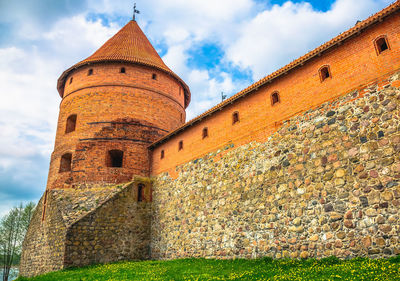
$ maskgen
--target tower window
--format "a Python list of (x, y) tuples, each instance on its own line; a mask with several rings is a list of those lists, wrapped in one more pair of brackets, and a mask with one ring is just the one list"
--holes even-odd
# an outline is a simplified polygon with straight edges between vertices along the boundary
[(71, 115), (67, 118), (66, 127), (65, 133), (69, 133), (75, 131), (76, 127), (76, 125), (77, 115), (75, 114), (73, 115)]
[(328, 78), (332, 77), (331, 76), (330, 70), (329, 66), (324, 66), (320, 68), (319, 73), (321, 81), (322, 82)]
[(108, 157), (107, 166), (110, 167), (114, 167), (118, 168), (122, 167), (123, 163), (123, 151), (119, 150), (111, 150), (109, 151), (108, 152)]
[(64, 153), (66, 154), (62, 155), (60, 163), (60, 167), (59, 172), (66, 172), (71, 171), (72, 154), (70, 153)]
[(152, 75), (152, 79), (155, 80), (157, 79), (157, 74), (153, 73)]
[(73, 79), (73, 77), (71, 77), (69, 83), (70, 85), (72, 83)]
[(88, 72), (88, 76), (92, 75), (93, 73), (93, 69), (89, 69)]
[(381, 36), (375, 40), (375, 47), (378, 55), (384, 51), (389, 49), (389, 45), (386, 36)]
[(160, 159), (163, 159), (165, 155), (164, 150), (162, 150), (160, 155)]
[(178, 151), (183, 150), (183, 141), (181, 140), (180, 142), (179, 140)]
[(138, 197), (137, 201), (139, 202), (142, 202), (144, 198), (143, 194), (145, 186), (143, 184), (139, 184), (138, 187), (138, 195), (137, 199)]
[(232, 115), (232, 124), (234, 124), (238, 122), (239, 122), (239, 113), (238, 112), (234, 112)]
[(208, 137), (208, 129), (206, 126), (204, 129), (203, 127), (202, 136), (203, 140), (204, 138)]
[(271, 94), (271, 102), (272, 106), (273, 106), (278, 103), (280, 103), (280, 99), (279, 94), (278, 92), (275, 92)]
[(125, 67), (123, 67), (120, 69), (120, 73), (126, 73), (126, 71)]

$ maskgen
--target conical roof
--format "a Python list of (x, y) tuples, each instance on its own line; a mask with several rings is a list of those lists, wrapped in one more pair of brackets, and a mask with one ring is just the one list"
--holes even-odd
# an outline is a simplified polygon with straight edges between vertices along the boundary
[(163, 71), (171, 75), (181, 83), (185, 91), (185, 107), (187, 107), (190, 101), (190, 90), (183, 80), (168, 68), (164, 63), (135, 20), (131, 20), (118, 32), (94, 53), (84, 60), (65, 70), (58, 80), (57, 88), (61, 96), (63, 95), (65, 80), (68, 75), (71, 71), (84, 65), (105, 62), (125, 62), (149, 66)]

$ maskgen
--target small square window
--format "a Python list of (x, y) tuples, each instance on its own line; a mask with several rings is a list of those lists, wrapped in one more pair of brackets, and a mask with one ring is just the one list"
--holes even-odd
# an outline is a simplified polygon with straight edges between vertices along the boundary
[(88, 72), (88, 76), (92, 75), (93, 73), (93, 69), (89, 69)]
[(120, 73), (126, 73), (126, 71), (125, 67), (123, 67), (120, 69)]
[(155, 80), (157, 80), (157, 74), (153, 73), (152, 75), (152, 79)]
[(329, 66), (325, 66), (321, 67), (319, 71), (320, 77), (321, 82), (325, 81), (326, 79), (331, 78), (331, 75)]
[(385, 51), (389, 49), (389, 45), (386, 37), (384, 36), (381, 37), (375, 40), (375, 45), (378, 55)]
[(279, 94), (278, 92), (275, 92), (271, 94), (271, 102), (272, 106), (273, 106), (278, 103), (280, 103), (280, 99)]
[(202, 136), (203, 140), (204, 138), (208, 137), (208, 129), (206, 126), (204, 129), (203, 127)]
[(238, 122), (239, 122), (239, 113), (238, 112), (234, 112), (232, 115), (232, 124), (234, 124)]

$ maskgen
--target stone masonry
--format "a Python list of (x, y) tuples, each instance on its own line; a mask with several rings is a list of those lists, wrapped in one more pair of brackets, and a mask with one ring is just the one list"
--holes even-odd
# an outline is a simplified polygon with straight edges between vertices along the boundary
[(355, 91), (284, 122), (283, 126), (264, 143), (253, 142), (236, 148), (233, 144), (177, 167), (177, 179), (172, 179), (167, 172), (156, 177), (153, 188), (152, 259), (166, 259), (192, 257), (223, 258), (252, 258), (264, 256), (297, 258), (337, 256), (341, 258), (347, 258), (359, 256), (384, 257), (400, 254), (400, 110), (400, 89), (390, 85), (399, 85), (399, 74), (395, 74), (383, 87), (373, 85), (361, 91)]

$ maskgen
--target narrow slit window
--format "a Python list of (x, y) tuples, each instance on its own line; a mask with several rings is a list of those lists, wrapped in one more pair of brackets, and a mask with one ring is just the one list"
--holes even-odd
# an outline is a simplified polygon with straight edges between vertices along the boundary
[(326, 79), (331, 77), (330, 69), (329, 66), (325, 66), (321, 67), (319, 72), (320, 76), (321, 82), (325, 81)]
[(65, 172), (71, 171), (72, 155), (71, 153), (66, 153), (62, 155), (60, 163), (60, 167), (59, 171), (60, 173)]
[(144, 197), (143, 195), (145, 186), (143, 184), (139, 184), (138, 187), (138, 194), (137, 201), (140, 202), (144, 201), (144, 199), (143, 201)]
[(120, 73), (126, 73), (126, 71), (125, 67), (123, 67), (120, 69)]
[(89, 69), (88, 72), (88, 76), (92, 75), (93, 73), (93, 69)]
[(73, 79), (73, 77), (71, 77), (69, 83), (70, 85), (72, 83)]
[(239, 113), (238, 112), (234, 112), (232, 115), (232, 124), (234, 124), (238, 122), (239, 122)]
[(278, 92), (275, 92), (271, 94), (271, 102), (272, 106), (273, 106), (278, 103), (280, 103), (280, 97)]
[(180, 142), (179, 140), (178, 151), (183, 150), (183, 141), (181, 140)]
[(208, 137), (208, 129), (206, 126), (204, 129), (203, 127), (202, 136), (203, 140), (204, 138)]
[(377, 39), (376, 38), (375, 45), (378, 55), (385, 51), (389, 49), (389, 45), (386, 37), (384, 36)]
[(69, 133), (75, 131), (76, 127), (77, 115), (75, 114), (73, 115), (71, 115), (67, 118), (66, 127), (65, 133)]
[(108, 152), (108, 161), (107, 166), (110, 167), (121, 168), (123, 165), (123, 151), (119, 150), (111, 150), (109, 151)]
[(152, 79), (155, 80), (157, 80), (157, 74), (153, 73), (152, 75)]
[(165, 154), (164, 150), (162, 150), (160, 155), (160, 159), (164, 159), (165, 155)]

